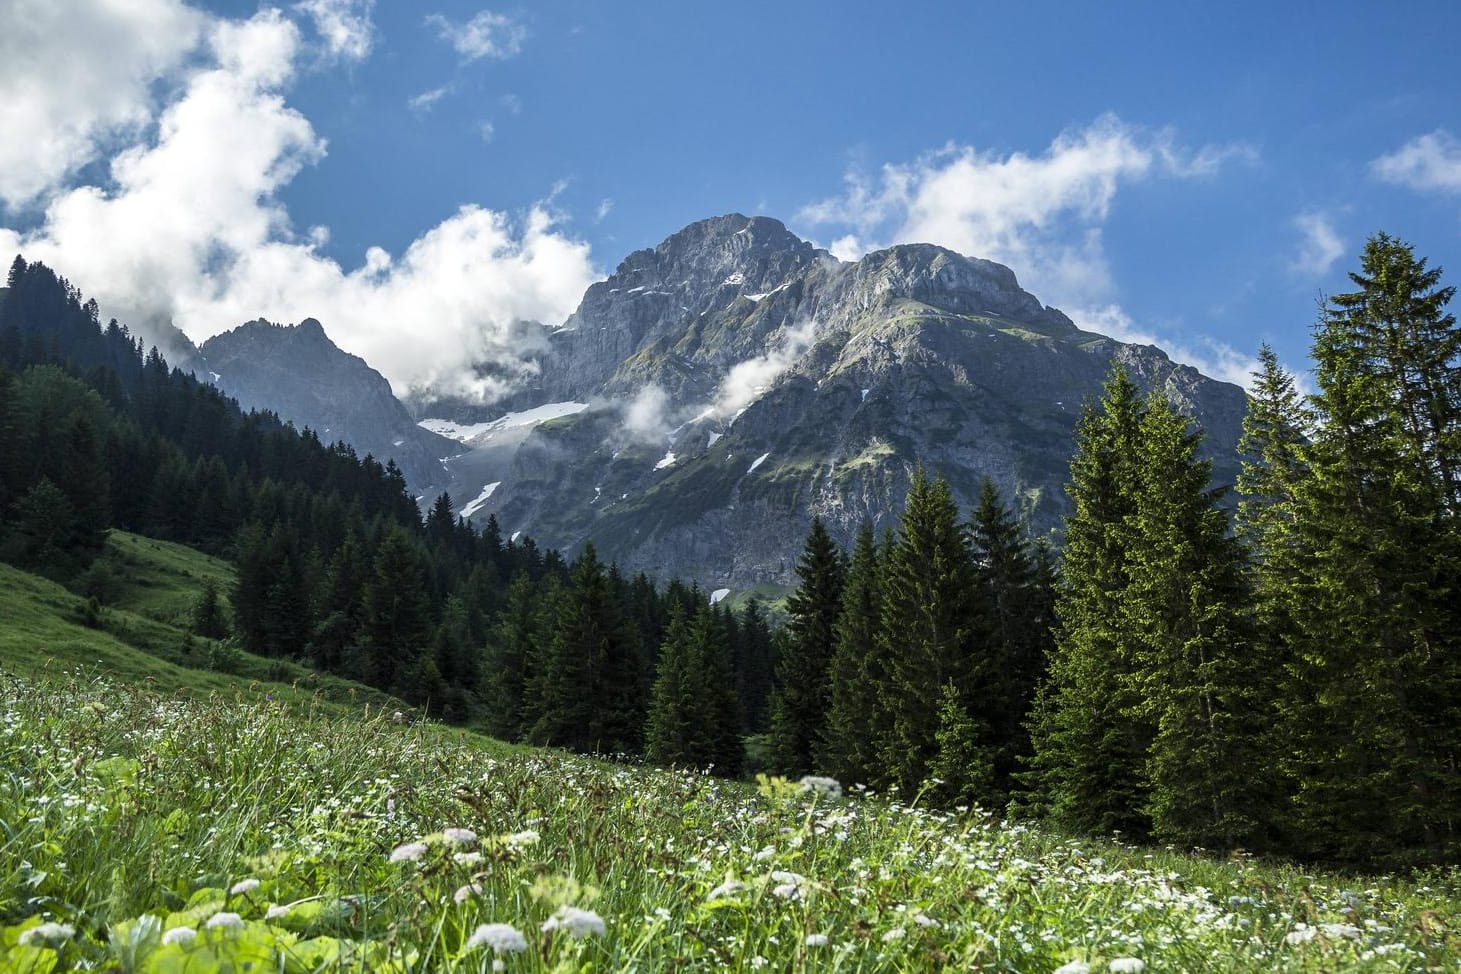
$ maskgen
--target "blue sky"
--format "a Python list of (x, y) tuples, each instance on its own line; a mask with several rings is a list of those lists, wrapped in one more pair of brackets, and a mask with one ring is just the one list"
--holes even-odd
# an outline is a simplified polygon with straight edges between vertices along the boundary
[(1301, 371), (1319, 295), (1342, 290), (1366, 235), (1383, 227), (1461, 279), (1461, 90), (1453, 72), (1461, 9), (1456, 3), (1120, 4), (546, 2), (514, 6), (386, 0), (308, 0), (279, 4), (137, 0), (124, 11), (101, 0), (0, 0), (7, 9), (0, 56), (0, 251), (44, 259), (134, 325), (171, 319), (197, 340), (259, 315), (289, 322), (316, 315), (339, 344), (366, 357), (398, 386), (459, 383), (469, 360), (515, 355), (515, 319), (562, 320), (589, 282), (691, 221), (730, 211), (766, 214), (846, 258), (892, 243), (922, 239), (1009, 264), (1027, 288), (1095, 330), (1153, 342), (1221, 377), (1240, 378), (1260, 340)]

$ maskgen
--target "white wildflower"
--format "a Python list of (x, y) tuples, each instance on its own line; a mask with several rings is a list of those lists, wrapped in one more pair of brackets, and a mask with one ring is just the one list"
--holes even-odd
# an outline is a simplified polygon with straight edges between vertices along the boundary
[(1296, 928), (1285, 936), (1284, 940), (1287, 945), (1297, 945), (1307, 943), (1313, 940), (1318, 935), (1318, 930), (1307, 926), (1306, 924), (1299, 923)]
[(510, 924), (502, 923), (480, 924), (466, 943), (466, 948), (471, 949), (484, 946), (489, 947), (496, 953), (527, 951), (528, 945), (523, 934)]
[(1127, 957), (1113, 959), (1108, 962), (1107, 969), (1115, 974), (1140, 974), (1145, 968), (1145, 962), (1139, 958)]
[(902, 927), (894, 927), (883, 934), (881, 937), (882, 942), (889, 943), (903, 939), (906, 935), (906, 930)]
[(267, 910), (265, 916), (265, 920), (270, 920), (279, 919), (287, 916), (290, 912), (291, 907), (288, 905), (271, 905)]
[(1322, 924), (1321, 930), (1326, 937), (1356, 940), (1361, 937), (1361, 930), (1357, 927), (1349, 924), (1339, 923)]
[(415, 842), (398, 845), (390, 854), (389, 861), (393, 863), (419, 860), (428, 852), (427, 847), (424, 843)]
[(175, 927), (165, 932), (161, 938), (164, 945), (176, 944), (182, 946), (188, 946), (196, 939), (198, 934), (196, 929), (189, 927)]
[(805, 941), (805, 945), (809, 947), (820, 947), (827, 946), (829, 942), (829, 938), (827, 934), (817, 933), (806, 935)]
[(463, 885), (454, 892), (453, 899), (456, 904), (461, 905), (482, 892), (482, 888), (480, 884), (472, 883), (474, 884)]
[(73, 925), (55, 922), (45, 922), (22, 932), (18, 940), (19, 945), (31, 946), (74, 938), (76, 932)]
[(249, 878), (236, 883), (229, 889), (229, 895), (243, 895), (251, 892), (259, 888), (261, 884), (260, 880), (253, 878)]
[(447, 843), (455, 845), (470, 845), (476, 843), (478, 839), (477, 835), (472, 829), (452, 827), (443, 830), (442, 837)]
[(1053, 974), (1089, 974), (1090, 967), (1087, 963), (1077, 960), (1073, 960), (1054, 970)]
[(452, 857), (454, 862), (459, 865), (466, 866), (474, 866), (480, 863), (484, 860), (483, 853), (476, 851), (461, 853), (454, 853)]
[(521, 849), (538, 843), (541, 839), (539, 832), (529, 829), (510, 834), (506, 838), (506, 844), (515, 849)]
[(803, 892), (803, 888), (807, 883), (806, 878), (799, 874), (786, 871), (774, 871), (771, 875), (772, 880), (777, 884), (772, 890), (773, 895), (783, 899), (795, 900), (801, 898)]
[(916, 924), (926, 927), (941, 927), (941, 923), (937, 920), (928, 916), (924, 912), (920, 912), (914, 915), (913, 920)]
[(210, 917), (206, 922), (205, 927), (211, 929), (241, 929), (244, 925), (244, 921), (238, 913), (232, 912), (219, 912)]
[(745, 890), (746, 886), (743, 882), (733, 879), (729, 879), (710, 891), (707, 895), (707, 901), (712, 901), (734, 895)]
[(555, 914), (542, 924), (542, 929), (546, 934), (562, 929), (575, 939), (581, 939), (590, 935), (602, 935), (606, 931), (603, 919), (594, 912), (564, 905), (560, 907)]
[(829, 797), (836, 798), (841, 796), (842, 790), (840, 783), (834, 778), (821, 776), (807, 775), (798, 780), (803, 792), (811, 792), (820, 797)]

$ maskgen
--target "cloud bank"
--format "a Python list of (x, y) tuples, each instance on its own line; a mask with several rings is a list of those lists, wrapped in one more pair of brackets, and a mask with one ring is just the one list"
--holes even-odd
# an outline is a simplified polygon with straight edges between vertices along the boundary
[(1393, 152), (1377, 159), (1370, 165), (1374, 174), (1383, 181), (1424, 192), (1431, 191), (1452, 194), (1461, 193), (1461, 142), (1443, 128), (1431, 133), (1417, 137)]
[[(41, 215), (24, 230), (0, 228), (0, 251), (50, 263), (103, 305), (103, 310), (142, 330), (173, 322), (196, 342), (259, 316), (286, 323), (316, 316), (338, 344), (381, 370), (400, 393), (429, 384), (456, 394), (492, 396), (503, 391), (502, 379), (482, 380), (470, 366), (489, 361), (499, 377), (532, 371), (522, 358), (520, 321), (559, 322), (598, 275), (586, 244), (566, 233), (549, 200), (515, 215), (466, 204), (396, 254), (372, 247), (359, 267), (345, 268), (321, 252), (329, 228), (295, 229), (278, 195), (303, 168), (324, 160), (328, 148), (309, 120), (287, 104), (286, 95), (298, 68), (313, 53), (292, 15), (303, 17), (339, 58), (368, 50), (370, 4), (317, 0), (239, 20), (205, 17), (175, 3), (146, 0), (129, 6), (163, 16), (168, 31), (124, 30), (97, 9), (78, 19), (83, 36), (112, 30), (117, 67), (103, 68), (122, 94), (72, 118), (64, 108), (89, 101), (94, 81), (36, 69), (74, 45), (73, 34), (39, 33), (24, 65), (0, 59), (0, 121), (10, 136), (0, 146), (49, 146), (37, 166), (25, 167), (0, 147), (0, 197), (8, 203), (36, 200)], [(97, 184), (65, 186), (62, 181), (85, 164), (109, 159)], [(153, 115), (147, 93), (160, 81), (170, 87), (171, 97)], [(124, 129), (131, 137), (108, 152), (103, 138)]]
[[(840, 258), (851, 259), (897, 243), (928, 242), (1011, 266), (1029, 291), (1066, 311), (1079, 325), (1123, 340), (1159, 344), (1177, 356), (1178, 346), (1137, 328), (1116, 301), (1117, 291), (1103, 247), (1102, 230), (1122, 186), (1150, 179), (1192, 179), (1212, 176), (1226, 165), (1256, 160), (1256, 151), (1247, 145), (1212, 145), (1192, 149), (1178, 145), (1172, 132), (1147, 130), (1106, 114), (1085, 128), (1064, 131), (1041, 154), (1002, 154), (951, 144), (906, 163), (888, 163), (875, 173), (849, 172), (843, 194), (805, 207), (799, 214), (800, 221), (838, 234), (828, 248)], [(1234, 361), (1242, 362), (1244, 383), (1250, 358), (1219, 344), (1214, 350), (1180, 349), (1180, 356), (1214, 377), (1232, 379)]]

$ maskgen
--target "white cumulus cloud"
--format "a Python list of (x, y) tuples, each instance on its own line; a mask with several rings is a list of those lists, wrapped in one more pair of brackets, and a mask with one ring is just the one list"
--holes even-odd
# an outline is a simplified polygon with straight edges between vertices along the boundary
[(426, 24), (436, 30), (438, 36), (449, 44), (467, 62), (483, 59), (505, 59), (518, 55), (527, 36), (526, 28), (509, 16), (484, 9), (465, 23), (456, 23), (439, 14), (431, 14), (426, 19)]
[[(324, 160), (327, 147), (308, 119), (286, 104), (285, 93), (304, 51), (299, 26), (278, 10), (266, 10), (245, 21), (212, 18), (207, 25), (206, 63), (191, 66), (176, 79), (176, 95), (156, 119), (155, 129), (111, 157), (108, 180), (52, 193), (39, 224), (24, 231), (0, 228), (0, 251), (47, 262), (102, 304), (103, 311), (148, 332), (150, 326), (172, 321), (196, 342), (260, 316), (281, 322), (318, 317), (336, 343), (378, 367), (400, 392), (426, 384), (465, 394), (497, 395), (512, 378), (533, 370), (522, 321), (560, 322), (589, 284), (598, 277), (587, 245), (565, 233), (549, 199), (518, 216), (465, 204), (396, 254), (372, 247), (359, 267), (346, 268), (320, 251), (330, 239), (327, 226), (296, 232), (278, 194), (301, 169)], [(495, 365), (493, 380), (480, 380), (471, 365), (483, 361)]]
[[(1172, 132), (1132, 126), (1109, 114), (1088, 126), (1063, 132), (1042, 152), (1004, 154), (951, 144), (906, 163), (887, 163), (875, 174), (849, 172), (844, 193), (803, 208), (799, 219), (837, 234), (828, 248), (839, 258), (850, 259), (897, 243), (930, 242), (967, 255), (995, 260), (1014, 269), (1023, 285), (1043, 300), (1064, 309), (1081, 326), (1120, 338), (1118, 331), (1142, 335), (1116, 301), (1117, 290), (1103, 246), (1102, 229), (1122, 186), (1153, 178), (1188, 179), (1211, 177), (1228, 164), (1254, 162), (1258, 153), (1244, 144), (1210, 145), (1193, 149), (1178, 144)], [(1213, 375), (1233, 371), (1226, 351), (1183, 350), (1184, 358)], [(1173, 343), (1144, 336), (1173, 352)]]
[(152, 84), (180, 66), (197, 45), (205, 18), (179, 0), (133, 0), (123, 3), (100, 0), (6, 0), (0, 34), (0, 202), (16, 207), (34, 200), (98, 157), (106, 142), (133, 133), (152, 120)]
[(1346, 251), (1345, 245), (1327, 214), (1317, 211), (1307, 211), (1297, 215), (1292, 222), (1299, 232), (1301, 239), (1298, 252), (1290, 263), (1290, 268), (1296, 273), (1313, 276), (1325, 275)]
[(368, 56), (374, 44), (374, 28), (371, 18), (375, 0), (302, 0), (293, 7), (310, 18), (316, 32), (324, 43), (326, 53), (332, 58), (361, 62)]
[(1446, 193), (1461, 193), (1461, 142), (1443, 128), (1410, 140), (1394, 152), (1380, 157), (1372, 163), (1372, 170), (1381, 180), (1420, 191), (1436, 191)]
[(720, 418), (731, 418), (757, 399), (811, 346), (815, 339), (815, 322), (807, 320), (785, 330), (778, 343), (761, 355), (735, 364), (717, 386), (713, 408)]

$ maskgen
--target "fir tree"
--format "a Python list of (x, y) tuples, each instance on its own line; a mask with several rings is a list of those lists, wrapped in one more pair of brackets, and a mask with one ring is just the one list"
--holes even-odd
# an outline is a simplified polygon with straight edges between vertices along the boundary
[(871, 524), (865, 522), (857, 536), (843, 594), (843, 601), (835, 631), (833, 656), (829, 669), (830, 701), (817, 752), (817, 763), (822, 772), (847, 783), (883, 784), (883, 777), (879, 765), (879, 723), (880, 691), (890, 678), (879, 640), (882, 597), (879, 557)]
[(1288, 727), (1295, 744), (1289, 769), (1297, 790), (1294, 833), (1308, 855), (1377, 865), (1455, 857), (1461, 804), (1461, 711), (1461, 625), (1455, 596), (1461, 576), (1455, 481), (1461, 458), (1457, 435), (1459, 333), (1444, 307), (1454, 293), (1407, 246), (1381, 233), (1369, 240), (1353, 280), (1360, 290), (1336, 296), (1324, 308), (1315, 336), (1317, 430), (1304, 456), (1310, 475), (1301, 480), (1297, 499), (1298, 575), (1288, 603), (1294, 641)]
[(833, 654), (836, 622), (839, 614), (845, 573), (842, 556), (819, 518), (814, 517), (796, 571), (800, 585), (787, 601), (788, 620), (776, 669), (776, 684), (771, 703), (770, 751), (779, 771), (802, 774), (814, 771), (814, 750), (826, 716), (830, 697), (828, 667)]
[[(939, 752), (940, 704), (947, 684), (954, 686), (963, 720), (974, 722), (967, 754), (991, 760), (989, 720), (991, 671), (981, 628), (987, 615), (978, 598), (968, 536), (960, 526), (950, 488), (942, 478), (931, 482), (921, 469), (915, 471), (896, 541), (888, 554), (882, 578), (882, 604), (880, 612), (879, 655), (887, 661), (888, 678), (882, 686), (881, 716), (888, 723), (880, 730), (881, 762), (888, 777), (906, 791), (916, 789), (929, 774)], [(959, 777), (966, 782), (986, 782), (991, 769), (970, 767)]]

